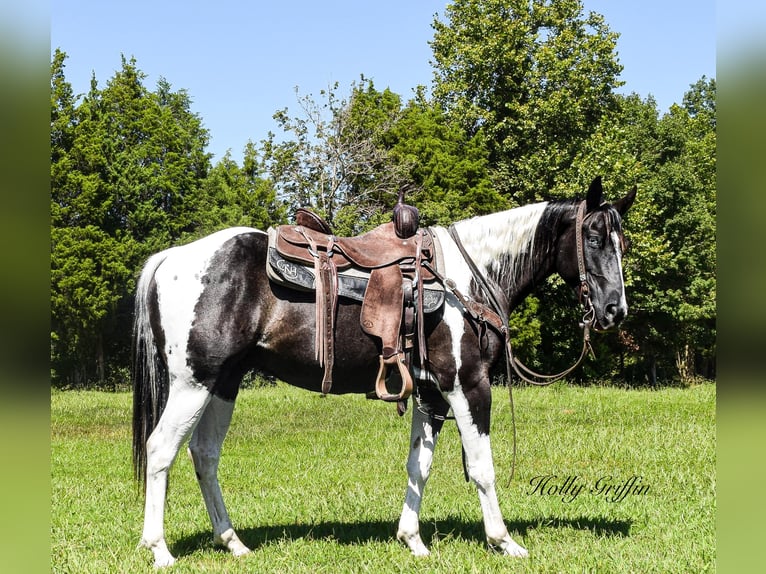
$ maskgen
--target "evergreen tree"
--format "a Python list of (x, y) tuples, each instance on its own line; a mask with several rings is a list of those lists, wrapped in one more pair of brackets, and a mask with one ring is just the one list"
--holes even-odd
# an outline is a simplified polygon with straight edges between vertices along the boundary
[(242, 168), (233, 160), (229, 152), (213, 167), (200, 187), (200, 191), (194, 214), (194, 236), (204, 235), (227, 227), (246, 226), (263, 229), (285, 222), (286, 218), (284, 206), (277, 203), (275, 188), (266, 174), (255, 145), (249, 142), (245, 148)]
[(108, 377), (107, 367), (127, 366), (130, 347), (131, 301), (135, 277), (146, 257), (192, 231), (194, 202), (199, 185), (209, 170), (209, 155), (204, 151), (208, 137), (199, 117), (190, 111), (190, 100), (184, 91), (172, 92), (168, 83), (161, 79), (156, 92), (150, 92), (143, 84), (144, 75), (137, 68), (134, 60), (122, 59), (122, 67), (101, 91), (94, 76), (89, 91), (78, 104), (64, 75), (65, 53), (56, 50), (51, 67), (51, 294), (52, 316), (51, 351), (53, 377), (58, 382), (78, 385)]

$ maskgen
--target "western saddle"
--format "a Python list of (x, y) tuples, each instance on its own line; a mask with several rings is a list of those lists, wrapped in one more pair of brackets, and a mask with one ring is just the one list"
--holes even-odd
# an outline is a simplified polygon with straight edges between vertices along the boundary
[[(436, 311), (444, 302), (444, 291), (431, 270), (437, 266), (435, 238), (428, 230), (418, 228), (418, 209), (405, 204), (401, 192), (391, 221), (357, 237), (338, 237), (320, 216), (301, 207), (295, 212), (295, 225), (283, 225), (269, 230), (269, 261), (267, 268), (271, 280), (290, 288), (316, 291), (316, 322), (315, 353), (320, 365), (324, 367), (322, 394), (330, 393), (334, 360), (334, 331), (338, 297), (342, 296), (361, 301), (360, 323), (364, 332), (379, 339), (381, 344), (380, 363), (375, 385), (375, 395), (384, 401), (397, 402), (401, 414), (406, 407), (406, 400), (414, 390), (410, 368), (413, 350), (416, 346), (421, 365), (427, 357), (423, 326), (424, 313)], [(397, 392), (388, 391), (387, 379), (399, 388)], [(400, 384), (393, 383), (394, 379), (402, 379)]]

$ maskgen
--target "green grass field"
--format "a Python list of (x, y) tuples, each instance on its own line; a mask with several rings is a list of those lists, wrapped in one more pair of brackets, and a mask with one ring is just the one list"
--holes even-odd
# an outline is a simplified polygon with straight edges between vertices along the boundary
[[(421, 514), (422, 537), (433, 553), (428, 558), (414, 558), (394, 537), (404, 495), (410, 416), (398, 417), (393, 406), (355, 396), (325, 398), (280, 384), (241, 392), (218, 472), (229, 510), (240, 537), (255, 552), (238, 559), (214, 547), (209, 523), (189, 458), (181, 454), (173, 467), (166, 518), (168, 547), (180, 559), (171, 572), (304, 572), (308, 573), (371, 572), (712, 572), (715, 568), (715, 385), (707, 384), (685, 389), (631, 390), (597, 387), (524, 388), (514, 391), (518, 438), (516, 474), (510, 481), (512, 454), (511, 416), (506, 388), (495, 388), (492, 433), (500, 502), (511, 535), (529, 550), (530, 558), (520, 560), (492, 554), (486, 547), (476, 489), (464, 481), (458, 433), (453, 422), (446, 423), (437, 451)], [(143, 501), (139, 488), (132, 479), (130, 444), (131, 394), (121, 393), (54, 391), (51, 398), (52, 571), (64, 573), (153, 572), (151, 552), (136, 548), (142, 528)], [(566, 482), (583, 487), (577, 496), (552, 492)], [(546, 475), (552, 475), (541, 493), (533, 487)], [(633, 481), (619, 496), (616, 486)]]

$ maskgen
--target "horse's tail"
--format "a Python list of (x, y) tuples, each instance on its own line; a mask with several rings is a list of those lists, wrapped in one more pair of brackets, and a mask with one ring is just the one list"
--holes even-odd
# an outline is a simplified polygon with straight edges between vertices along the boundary
[(150, 321), (150, 292), (156, 270), (169, 254), (167, 250), (151, 256), (144, 266), (136, 287), (132, 350), (133, 354), (133, 367), (132, 371), (133, 387), (133, 463), (135, 479), (145, 485), (146, 473), (146, 442), (156, 425), (167, 401), (168, 389), (168, 376), (167, 367), (158, 350)]

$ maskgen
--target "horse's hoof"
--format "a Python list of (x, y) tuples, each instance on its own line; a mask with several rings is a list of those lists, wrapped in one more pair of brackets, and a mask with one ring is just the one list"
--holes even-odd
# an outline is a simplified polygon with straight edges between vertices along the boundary
[(249, 548), (243, 544), (236, 534), (233, 529), (229, 529), (224, 532), (214, 537), (214, 543), (224, 548), (228, 549), (233, 556), (242, 556), (251, 552)]
[(240, 545), (239, 547), (231, 549), (232, 555), (236, 557), (243, 556), (247, 554), (251, 553), (251, 549), (243, 545)]
[(414, 536), (403, 534), (399, 534), (397, 537), (399, 541), (409, 548), (413, 556), (423, 557), (431, 555), (429, 551), (418, 534)]
[(136, 548), (146, 548), (152, 551), (154, 559), (154, 568), (162, 568), (174, 565), (176, 560), (169, 551), (163, 539), (157, 543), (147, 543), (143, 537)]
[(520, 558), (524, 558), (528, 557), (528, 551), (524, 548), (516, 544), (514, 548), (505, 548), (505, 554), (511, 556)]
[(489, 544), (490, 549), (502, 555), (520, 558), (528, 557), (528, 551), (511, 539), (510, 541), (506, 541), (500, 544)]
[(167, 553), (168, 554), (155, 554), (154, 568), (162, 568), (172, 566), (175, 564), (176, 560), (171, 554)]

